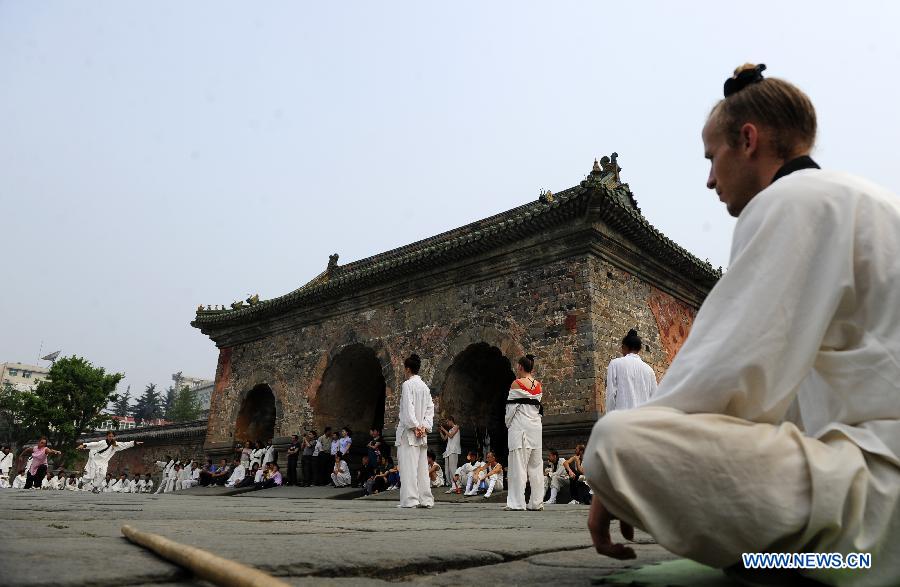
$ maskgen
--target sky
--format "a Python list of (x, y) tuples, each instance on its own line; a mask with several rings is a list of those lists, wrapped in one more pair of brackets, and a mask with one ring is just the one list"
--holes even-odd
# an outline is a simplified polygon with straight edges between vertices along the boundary
[(900, 4), (888, 2), (755, 2), (749, 5), (717, 2), (265, 2), (43, 2), (0, 0), (0, 243), (4, 268), (0, 282), (0, 361), (37, 362), (40, 349), (84, 356), (104, 369), (124, 373), (133, 395), (151, 382), (166, 388), (175, 372), (212, 379), (218, 354), (211, 341), (189, 325), (199, 304), (227, 304), (257, 292), (264, 300), (290, 292), (323, 270), (332, 252), (344, 263), (400, 246), (534, 200), (543, 188), (559, 191), (580, 183), (596, 158), (614, 152), (644, 214), (658, 229), (703, 260), (726, 267), (734, 222), (705, 183), (708, 172), (699, 130), (733, 68), (745, 62), (767, 63), (767, 75), (789, 79), (808, 93), (817, 108), (820, 132), (814, 156), (824, 167), (860, 174), (900, 194), (899, 36)]

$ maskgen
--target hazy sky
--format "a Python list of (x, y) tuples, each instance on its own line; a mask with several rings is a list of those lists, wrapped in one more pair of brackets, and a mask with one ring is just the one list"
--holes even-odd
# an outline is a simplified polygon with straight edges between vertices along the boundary
[(0, 293), (0, 360), (34, 362), (40, 348), (85, 356), (96, 364), (125, 373), (134, 393), (152, 381), (165, 388), (174, 372), (213, 377), (217, 353), (212, 342), (188, 325), (198, 304), (227, 304), (257, 291), (263, 299), (287, 293), (324, 269), (334, 251), (346, 262), (402, 245), (530, 201), (545, 187), (557, 192), (581, 181), (595, 158), (614, 151), (646, 217), (669, 237), (715, 265), (726, 265), (733, 223), (705, 182), (708, 170), (699, 135), (707, 111), (720, 96), (723, 80), (740, 62), (765, 62), (769, 75), (787, 78), (807, 91), (819, 111), (820, 136), (815, 156), (823, 166), (860, 173), (900, 193), (898, 3), (548, 2), (46, 2), (0, 1), (0, 235), (4, 260)]

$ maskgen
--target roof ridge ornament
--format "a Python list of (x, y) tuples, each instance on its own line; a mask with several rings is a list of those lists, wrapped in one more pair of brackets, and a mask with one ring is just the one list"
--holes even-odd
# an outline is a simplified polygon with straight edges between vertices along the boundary
[(540, 190), (539, 201), (543, 203), (549, 204), (554, 202), (555, 198), (551, 190)]

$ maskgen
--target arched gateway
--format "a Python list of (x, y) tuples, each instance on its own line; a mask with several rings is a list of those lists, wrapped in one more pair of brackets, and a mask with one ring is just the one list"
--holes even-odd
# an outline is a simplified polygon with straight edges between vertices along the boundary
[[(386, 252), (341, 265), (334, 254), (320, 274), (286, 295), (229, 309), (201, 306), (192, 324), (215, 341), (221, 353), (206, 442), (207, 449), (232, 450), (233, 432), (263, 436), (271, 429), (271, 391), (276, 391), (277, 429), (283, 445), (288, 435), (314, 427), (351, 425), (356, 446), (364, 446), (366, 428), (383, 423), (390, 437), (396, 424), (404, 357), (414, 351), (422, 357), (422, 377), (436, 392), (440, 412), (457, 416), (471, 448), (475, 430), (487, 432), (501, 459), (505, 456), (505, 427), (501, 427), (502, 400), (512, 376), (512, 353), (531, 352), (538, 357), (536, 374), (545, 386), (544, 446), (565, 450), (586, 439), (604, 404), (606, 366), (619, 354), (620, 341), (629, 328), (637, 328), (648, 348), (642, 357), (662, 376), (687, 334), (697, 309), (721, 273), (663, 236), (642, 214), (627, 184), (621, 182), (616, 156), (597, 161), (585, 179), (569, 189), (548, 193), (507, 211)], [(251, 414), (264, 414), (265, 430), (250, 429)], [(255, 391), (263, 372), (272, 390)], [(515, 351), (503, 345), (493, 348), (499, 340), (514, 341)], [(483, 333), (499, 326), (500, 339)], [(333, 353), (334, 341), (343, 341)], [(437, 441), (430, 448), (442, 451)]]

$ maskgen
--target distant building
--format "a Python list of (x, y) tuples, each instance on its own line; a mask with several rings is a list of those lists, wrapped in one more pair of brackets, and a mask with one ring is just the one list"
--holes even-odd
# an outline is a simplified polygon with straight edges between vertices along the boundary
[(194, 394), (199, 403), (201, 410), (200, 417), (206, 419), (209, 414), (211, 397), (214, 387), (214, 381), (209, 379), (205, 379), (187, 376), (183, 375), (181, 371), (172, 375), (175, 389), (180, 390), (184, 387), (188, 387)]
[(40, 366), (15, 362), (0, 363), (0, 385), (10, 384), (16, 389), (20, 391), (28, 391), (37, 386), (38, 382), (47, 379), (49, 374), (49, 368)]
[(94, 428), (94, 431), (99, 432), (129, 430), (131, 429), (170, 424), (170, 422), (164, 419), (157, 419), (143, 420), (139, 422), (134, 418), (130, 416), (120, 416), (107, 414), (103, 414), (106, 418), (100, 425)]

